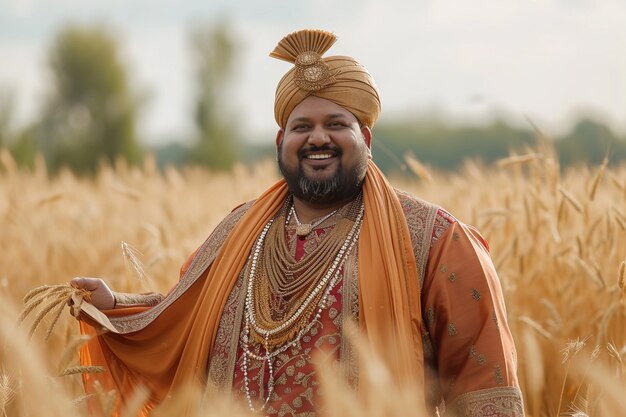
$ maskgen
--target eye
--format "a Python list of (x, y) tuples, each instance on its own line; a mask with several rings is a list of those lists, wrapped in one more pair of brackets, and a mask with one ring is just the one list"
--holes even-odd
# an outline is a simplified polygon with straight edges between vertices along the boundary
[(338, 121), (333, 121), (329, 123), (328, 126), (332, 128), (341, 128), (346, 126), (345, 123)]
[(309, 128), (309, 126), (308, 124), (300, 123), (301, 124), (297, 124), (293, 126), (292, 126), (291, 130), (294, 131), (301, 131), (305, 130)]

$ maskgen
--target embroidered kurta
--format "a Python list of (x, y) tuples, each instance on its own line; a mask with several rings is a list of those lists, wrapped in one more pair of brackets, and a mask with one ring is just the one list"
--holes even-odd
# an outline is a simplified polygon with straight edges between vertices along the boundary
[[(424, 321), (423, 332), (425, 363), (425, 383), (429, 408), (434, 412), (452, 408), (460, 416), (523, 416), (523, 407), (517, 381), (515, 348), (508, 327), (501, 289), (488, 253), (488, 245), (476, 230), (459, 222), (443, 209), (438, 208), (431, 228), (421, 295)], [(341, 340), (342, 324), (346, 317), (358, 320), (358, 284), (354, 260), (358, 254), (353, 253), (342, 274), (342, 278), (331, 291), (331, 306), (324, 310), (319, 324), (303, 337), (301, 342), (273, 360), (275, 388), (263, 413), (278, 416), (313, 416), (322, 404), (320, 388), (312, 359), (321, 354), (325, 359), (342, 362), (347, 379), (355, 384), (358, 372), (354, 352)], [(240, 277), (227, 303), (211, 357), (209, 375), (211, 381), (221, 386), (229, 385), (242, 401), (246, 402), (241, 341), (243, 312), (238, 303), (242, 303), (242, 289), (244, 277)], [(305, 238), (295, 236), (294, 220), (286, 228), (285, 237), (297, 261), (306, 257), (334, 226), (328, 221)], [(260, 408), (268, 394), (269, 371), (267, 363), (248, 359), (248, 390), (255, 407)], [(413, 219), (414, 240), (418, 238), (424, 214), (408, 194), (400, 194), (407, 219)], [(257, 356), (266, 353), (258, 344), (252, 350)]]

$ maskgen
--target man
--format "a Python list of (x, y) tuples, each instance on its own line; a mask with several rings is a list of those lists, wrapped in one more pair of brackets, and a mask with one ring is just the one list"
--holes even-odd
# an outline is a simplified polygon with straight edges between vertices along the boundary
[[(275, 116), (280, 128), (276, 138), (278, 163), (284, 178), (256, 199), (233, 210), (182, 267), (180, 283), (166, 296), (113, 293), (101, 280), (85, 278), (72, 280), (75, 286), (93, 290), (92, 303), (107, 314), (116, 331), (99, 335), (81, 353), (82, 364), (107, 364), (107, 370), (100, 382), (128, 397), (140, 383), (152, 391), (146, 413), (169, 394), (191, 382), (209, 382), (237, 393), (252, 409), (272, 416), (314, 415), (321, 403), (312, 357), (319, 351), (341, 364), (348, 382), (358, 385), (359, 360), (344, 333), (347, 320), (356, 320), (364, 338), (384, 361), (397, 383), (425, 387), (425, 402), (431, 410), (440, 405), (461, 416), (523, 416), (523, 409), (517, 381), (515, 349), (507, 323), (500, 285), (488, 253), (488, 245), (477, 232), (442, 209), (392, 188), (370, 158), (371, 130), (380, 112), (379, 93), (369, 72), (349, 56), (322, 57), (335, 41), (334, 35), (323, 31), (304, 30), (287, 35), (270, 55), (296, 64), (280, 81), (276, 91)], [(94, 321), (85, 316), (80, 328), (89, 333)], [(85, 376), (87, 386), (94, 381)]]

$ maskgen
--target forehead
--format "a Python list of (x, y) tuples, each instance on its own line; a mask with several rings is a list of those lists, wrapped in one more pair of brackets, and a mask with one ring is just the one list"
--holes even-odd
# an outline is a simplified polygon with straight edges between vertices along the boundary
[(297, 118), (307, 118), (307, 119), (332, 117), (345, 117), (351, 121), (358, 122), (357, 118), (347, 109), (329, 100), (314, 96), (309, 96), (295, 107), (289, 116), (287, 123), (288, 124), (293, 120)]

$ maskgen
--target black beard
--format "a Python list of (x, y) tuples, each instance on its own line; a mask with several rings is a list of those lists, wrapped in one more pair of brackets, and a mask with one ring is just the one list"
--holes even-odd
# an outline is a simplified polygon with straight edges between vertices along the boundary
[[(345, 202), (353, 198), (360, 192), (367, 169), (367, 157), (362, 158), (352, 169), (347, 169), (340, 163), (336, 173), (332, 178), (316, 181), (310, 179), (304, 174), (301, 163), (295, 172), (287, 169), (282, 158), (282, 146), (279, 146), (278, 153), (278, 165), (281, 172), (287, 183), (289, 191), (295, 197), (306, 202), (324, 205), (330, 205)], [(322, 151), (331, 150), (329, 146), (315, 148), (310, 148), (306, 151)], [(336, 149), (332, 149), (340, 159), (342, 153)], [(301, 151), (298, 156), (301, 160)]]

